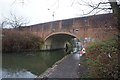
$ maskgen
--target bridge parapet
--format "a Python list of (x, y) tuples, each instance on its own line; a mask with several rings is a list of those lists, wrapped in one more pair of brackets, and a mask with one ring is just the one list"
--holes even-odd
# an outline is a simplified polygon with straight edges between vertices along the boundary
[(79, 38), (77, 39), (83, 38), (89, 41), (92, 40), (90, 41), (97, 40), (104, 40), (112, 36), (113, 36), (118, 33), (118, 29), (117, 31), (115, 24), (116, 23), (114, 19), (112, 14), (103, 14), (99, 15), (86, 17), (74, 18), (72, 19), (62, 20), (51, 22), (44, 23), (40, 24), (32, 25), (24, 28), (23, 30), (28, 31), (44, 39), (45, 41), (45, 45), (43, 49), (49, 49), (64, 48), (64, 44), (68, 39), (75, 38)]
[(36, 35), (37, 35), (43, 38), (44, 40), (48, 35), (52, 34), (57, 33), (67, 33), (75, 35), (80, 38), (81, 37), (86, 38), (84, 37), (89, 37), (99, 39), (104, 39), (109, 37), (110, 36), (114, 36), (112, 35), (116, 34), (117, 30), (115, 28), (115, 22), (113, 17), (112, 14), (103, 14), (101, 15), (92, 16), (84, 17), (76, 18), (64, 20), (54, 21), (55, 22), (50, 22), (39, 24), (28, 26), (26, 30), (29, 31), (30, 31)]

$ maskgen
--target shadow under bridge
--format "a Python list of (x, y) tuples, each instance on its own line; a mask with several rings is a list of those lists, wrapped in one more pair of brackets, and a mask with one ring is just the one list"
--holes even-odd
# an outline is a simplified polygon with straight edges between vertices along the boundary
[(76, 35), (70, 33), (62, 32), (56, 32), (58, 33), (53, 33), (49, 35), (45, 38), (45, 50), (49, 50), (62, 49), (68, 48), (71, 44), (72, 46), (71, 41), (75, 38), (77, 38), (78, 39)]

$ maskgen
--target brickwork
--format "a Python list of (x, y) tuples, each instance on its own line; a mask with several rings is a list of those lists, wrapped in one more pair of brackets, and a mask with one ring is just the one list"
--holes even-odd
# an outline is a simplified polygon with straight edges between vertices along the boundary
[(85, 17), (71, 18), (73, 19), (60, 20), (52, 22), (43, 23), (34, 25), (28, 26), (24, 28), (23, 29), (23, 30), (30, 31), (34, 34), (39, 36), (43, 38), (44, 39), (50, 35), (50, 34), (60, 32), (76, 35), (79, 39), (81, 37), (83, 38), (88, 37), (97, 39), (102, 40), (114, 35), (117, 33), (117, 30), (115, 26), (115, 22), (113, 18), (113, 15), (111, 14), (100, 14), (102, 15), (97, 15)]

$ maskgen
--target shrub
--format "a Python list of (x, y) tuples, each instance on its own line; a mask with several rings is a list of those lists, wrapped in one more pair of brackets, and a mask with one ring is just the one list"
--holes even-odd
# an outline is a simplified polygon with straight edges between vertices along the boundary
[(42, 38), (39, 37), (32, 34), (28, 32), (19, 31), (15, 30), (3, 30), (3, 31), (2, 35), (3, 33), (2, 41), (2, 51), (5, 52), (16, 52), (28, 50), (36, 50), (41, 49), (42, 45), (43, 45), (43, 41)]
[(89, 77), (94, 78), (118, 78), (118, 72), (119, 74), (118, 69), (119, 65), (118, 64), (118, 52), (119, 54), (118, 49), (118, 44), (117, 40), (118, 40), (115, 36), (114, 38), (107, 40), (103, 42), (98, 42), (93, 44), (89, 46), (88, 46), (86, 50), (87, 50), (87, 54), (85, 56), (85, 61), (84, 59), (85, 64), (87, 64), (89, 70), (90, 70), (88, 74)]

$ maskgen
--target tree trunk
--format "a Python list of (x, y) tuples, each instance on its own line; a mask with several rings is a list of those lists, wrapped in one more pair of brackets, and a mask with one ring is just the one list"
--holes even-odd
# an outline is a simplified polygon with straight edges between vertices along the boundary
[(111, 8), (112, 8), (114, 16), (115, 16), (115, 20), (117, 20), (117, 24), (118, 34), (118, 51), (117, 51), (119, 54), (120, 50), (120, 9), (116, 1), (117, 0), (114, 0), (115, 1), (116, 2), (111, 2), (112, 0), (108, 0), (110, 1)]
[[(117, 0), (109, 0), (111, 6), (115, 19), (117, 22), (117, 28), (120, 33), (120, 9), (116, 1)], [(114, 2), (113, 3), (113, 1), (114, 1)]]

